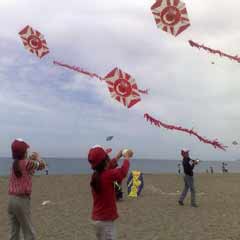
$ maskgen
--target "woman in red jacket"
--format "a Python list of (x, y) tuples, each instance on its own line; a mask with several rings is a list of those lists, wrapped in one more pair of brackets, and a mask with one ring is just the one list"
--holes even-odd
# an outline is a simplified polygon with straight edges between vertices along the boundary
[(92, 219), (94, 221), (96, 229), (96, 235), (98, 240), (115, 240), (116, 238), (114, 222), (118, 217), (114, 187), (113, 182), (117, 181), (121, 182), (126, 176), (128, 172), (129, 168), (129, 159), (133, 156), (133, 152), (129, 149), (124, 155), (125, 159), (121, 167), (112, 169), (108, 165), (109, 161), (109, 157), (103, 148), (99, 146), (95, 146), (89, 150), (88, 156), (88, 160), (94, 172), (92, 176), (90, 185), (92, 189), (93, 202)]

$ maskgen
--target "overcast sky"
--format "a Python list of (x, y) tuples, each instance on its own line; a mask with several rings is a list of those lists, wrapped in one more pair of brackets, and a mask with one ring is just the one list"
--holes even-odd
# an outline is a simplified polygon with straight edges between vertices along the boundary
[[(163, 159), (180, 159), (179, 152), (181, 148), (190, 148), (192, 156), (205, 160), (227, 160), (240, 159), (240, 147), (231, 145), (233, 140), (240, 141), (240, 113), (239, 109), (240, 97), (240, 64), (235, 62), (213, 55), (189, 46), (187, 40), (192, 40), (233, 55), (240, 54), (240, 30), (239, 16), (240, 2), (236, 0), (185, 1), (191, 23), (190, 27), (176, 38), (156, 27), (150, 8), (155, 0), (123, 0), (119, 1), (105, 0), (93, 0), (89, 1), (75, 0), (62, 1), (58, 0), (0, 0), (0, 80), (1, 84), (0, 91), (0, 156), (10, 156), (10, 143), (17, 137), (23, 138), (30, 144), (32, 149), (40, 152), (43, 156), (85, 157), (89, 148), (96, 144), (112, 147), (114, 151), (126, 147), (133, 148), (136, 157)], [(142, 101), (129, 110), (111, 98), (105, 83), (53, 65), (52, 60), (61, 61), (71, 65), (76, 65), (105, 77), (115, 66), (132, 75), (141, 89), (150, 88), (149, 96), (142, 96)], [(224, 152), (202, 143), (187, 134), (156, 128), (144, 120), (143, 116), (145, 112), (164, 122), (193, 129), (210, 139), (218, 138), (220, 142), (229, 146), (228, 151)], [(47, 56), (40, 60), (24, 48), (18, 34), (27, 24), (41, 32), (46, 38), (50, 52)], [(110, 135), (116, 136), (111, 142), (106, 142), (105, 138)]]

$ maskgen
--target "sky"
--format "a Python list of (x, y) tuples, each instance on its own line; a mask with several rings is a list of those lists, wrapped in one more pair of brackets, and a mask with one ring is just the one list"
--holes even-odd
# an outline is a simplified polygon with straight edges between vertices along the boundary
[[(235, 0), (189, 1), (185, 0), (191, 25), (186, 31), (175, 37), (157, 28), (150, 8), (154, 0), (131, 1), (93, 0), (89, 1), (75, 0), (62, 1), (58, 0), (20, 0), (0, 0), (0, 20), (1, 24), (0, 35), (0, 134), (0, 156), (10, 156), (11, 141), (16, 138), (22, 138), (30, 144), (32, 151), (37, 151), (44, 156), (53, 157), (86, 157), (89, 148), (96, 144), (112, 148), (114, 152), (123, 148), (132, 148), (136, 158), (180, 159), (180, 149), (189, 148), (192, 156), (204, 160), (233, 160), (240, 159), (240, 147), (231, 145), (233, 140), (240, 141), (240, 113), (239, 109), (240, 95), (240, 67), (239, 63), (190, 47), (187, 40), (192, 40), (233, 55), (240, 54), (239, 46), (240, 38), (238, 11), (240, 2)], [(70, 65), (75, 65), (104, 76), (117, 66), (135, 78), (139, 88), (150, 90), (148, 95), (142, 95), (142, 101), (131, 108), (127, 109), (111, 98), (105, 83), (54, 65), (53, 60), (61, 61)], [(25, 49), (18, 34), (27, 24), (41, 32), (47, 41), (50, 53), (41, 60)], [(201, 143), (193, 136), (156, 127), (145, 121), (143, 117), (144, 113), (148, 113), (154, 117), (166, 123), (195, 129), (199, 134), (212, 140), (217, 138), (222, 144), (230, 146), (226, 152), (214, 148), (210, 145)], [(115, 136), (112, 141), (106, 143), (106, 137), (110, 135)]]

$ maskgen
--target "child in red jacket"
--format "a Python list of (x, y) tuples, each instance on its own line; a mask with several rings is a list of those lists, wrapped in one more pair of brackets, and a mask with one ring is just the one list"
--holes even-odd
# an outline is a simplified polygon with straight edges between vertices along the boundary
[(128, 172), (129, 168), (129, 159), (133, 156), (133, 152), (130, 150), (124, 154), (125, 159), (121, 167), (112, 169), (108, 167), (109, 161), (109, 157), (103, 148), (99, 146), (95, 146), (89, 150), (88, 156), (88, 160), (94, 172), (92, 176), (90, 185), (92, 189), (93, 202), (92, 219), (94, 221), (96, 228), (96, 235), (98, 240), (116, 240), (114, 222), (118, 217), (114, 187), (113, 182), (117, 181), (121, 182), (126, 176)]
[(9, 179), (9, 186), (8, 193), (9, 195), (8, 212), (10, 223), (10, 240), (20, 240), (20, 229), (23, 232), (24, 240), (36, 240), (35, 231), (32, 224), (31, 217), (31, 211), (30, 207), (32, 188), (32, 176), (35, 170), (41, 170), (45, 168), (45, 164), (37, 153), (33, 153), (28, 160), (28, 155), (27, 151), (29, 146), (26, 142), (21, 139), (15, 139), (11, 145), (13, 161), (11, 172)]

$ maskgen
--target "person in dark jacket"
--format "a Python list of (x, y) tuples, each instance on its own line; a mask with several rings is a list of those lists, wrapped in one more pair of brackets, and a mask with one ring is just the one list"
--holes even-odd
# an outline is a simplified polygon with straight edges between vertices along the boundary
[(184, 149), (180, 151), (183, 158), (182, 162), (184, 173), (184, 188), (180, 196), (179, 201), (178, 200), (179, 205), (184, 205), (184, 203), (183, 203), (189, 189), (190, 189), (191, 195), (191, 206), (193, 207), (197, 207), (195, 196), (195, 192), (193, 172), (194, 167), (198, 164), (199, 160), (194, 160), (189, 157), (189, 150), (185, 149)]

